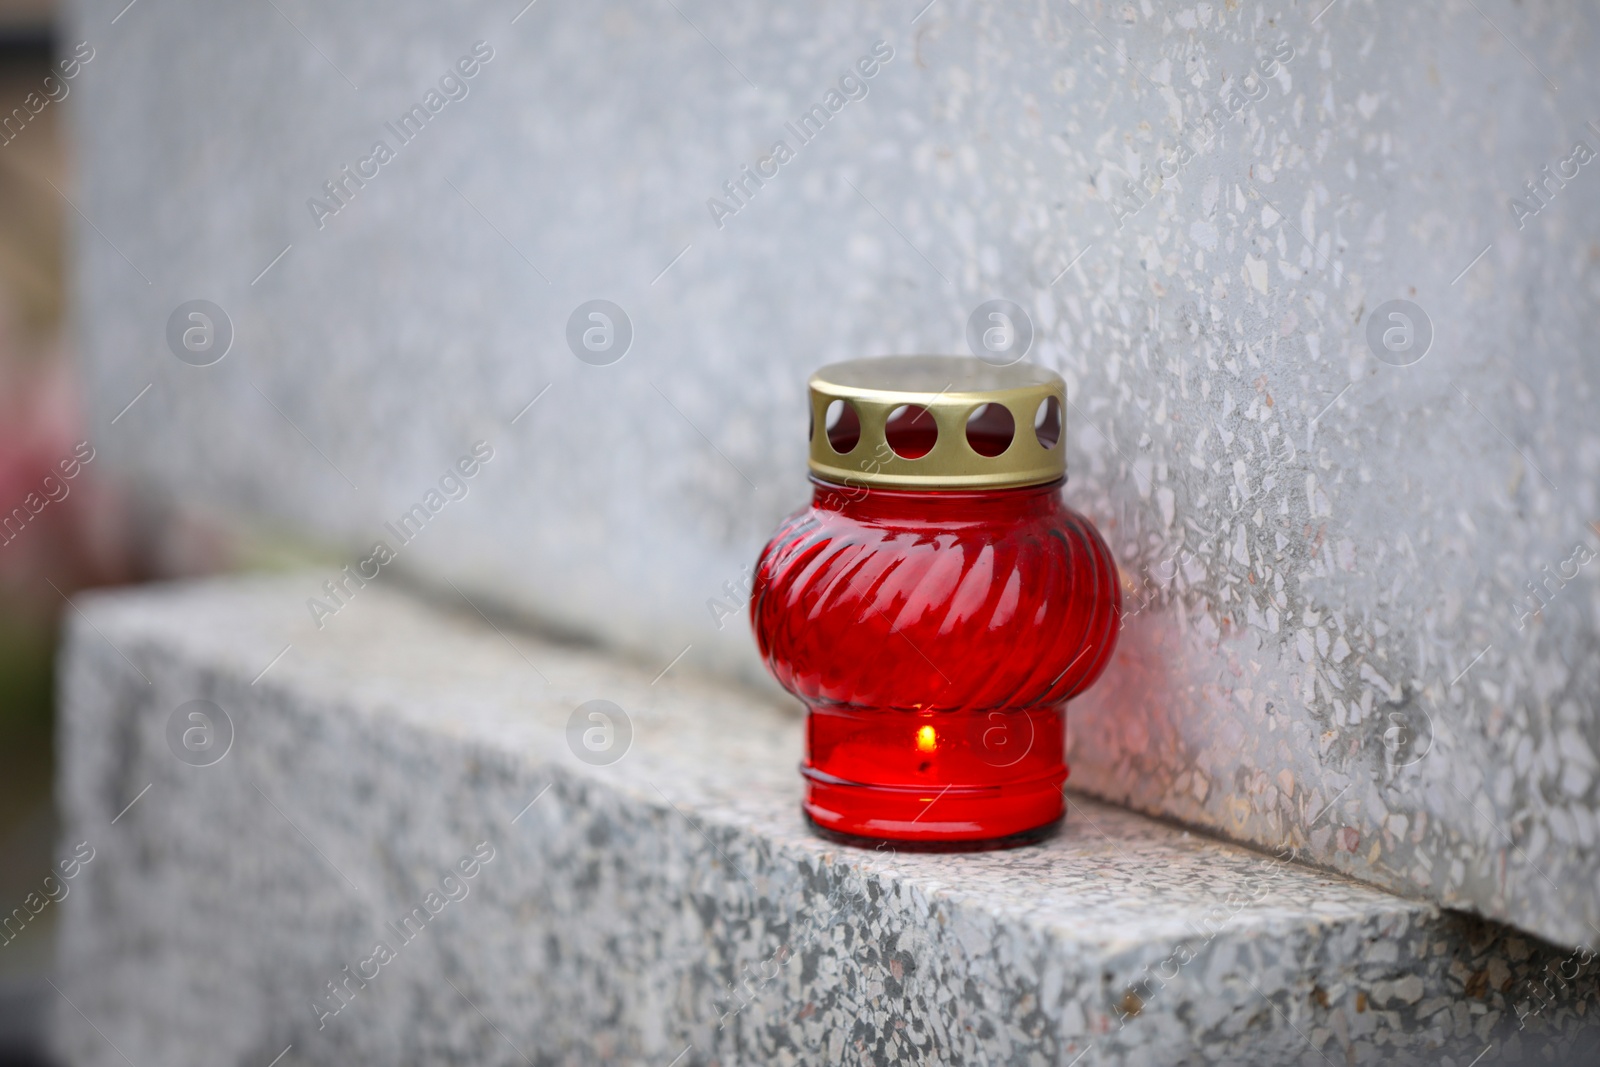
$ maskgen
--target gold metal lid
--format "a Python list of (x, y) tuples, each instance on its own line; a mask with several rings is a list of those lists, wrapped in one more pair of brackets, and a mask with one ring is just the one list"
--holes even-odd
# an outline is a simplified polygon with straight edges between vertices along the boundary
[(809, 469), (819, 478), (839, 484), (914, 489), (1024, 486), (1051, 482), (1065, 475), (1065, 383), (1055, 372), (1026, 362), (999, 367), (971, 357), (933, 356), (892, 356), (842, 362), (821, 368), (808, 380), (811, 412)]

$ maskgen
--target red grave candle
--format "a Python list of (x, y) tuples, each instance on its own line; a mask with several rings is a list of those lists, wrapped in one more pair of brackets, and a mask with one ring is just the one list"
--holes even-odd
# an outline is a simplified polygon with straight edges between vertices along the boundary
[(1063, 811), (1065, 704), (1099, 677), (1115, 646), (1121, 605), (1117, 568), (1093, 524), (1063, 504), (1065, 387), (1059, 375), (1028, 363), (1002, 367), (960, 357), (889, 357), (831, 365), (810, 379), (812, 502), (785, 521), (760, 555), (750, 607), (760, 652), (776, 679), (808, 707), (804, 812), (829, 835), (950, 847), (989, 847), (1031, 841), (1059, 819)]

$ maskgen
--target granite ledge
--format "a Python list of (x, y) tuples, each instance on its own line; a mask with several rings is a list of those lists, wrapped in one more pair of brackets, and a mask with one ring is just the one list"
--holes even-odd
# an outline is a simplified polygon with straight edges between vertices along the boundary
[[(1042, 846), (1000, 853), (933, 855), (843, 849), (808, 834), (798, 814), (800, 723), (758, 696), (673, 669), (662, 674), (485, 622), (466, 603), (456, 612), (372, 586), (317, 631), (303, 609), (305, 575), (225, 580), (85, 597), (70, 629), (62, 676), (63, 854), (82, 841), (96, 850), (64, 904), (55, 1044), (67, 1063), (200, 1064), (384, 1062), (737, 1064), (741, 1063), (1430, 1063), (1557, 1061), (1594, 1036), (1595, 964), (1510, 929), (1201, 836), (1075, 795), (1063, 830)], [(597, 698), (625, 708), (633, 735), (625, 756), (604, 767), (580, 762), (566, 738), (574, 708)], [(180, 761), (168, 739), (180, 707), (211, 700), (233, 725), (227, 754), (206, 767)], [(395, 921), (436, 899), (440, 909), (410, 940), (397, 936)], [(381, 941), (394, 958), (373, 965)]]

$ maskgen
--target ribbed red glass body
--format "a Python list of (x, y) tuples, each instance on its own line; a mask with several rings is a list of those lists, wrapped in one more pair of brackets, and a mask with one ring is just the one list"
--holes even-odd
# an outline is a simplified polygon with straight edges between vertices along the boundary
[(867, 838), (925, 842), (986, 842), (1036, 830), (1057, 821), (1063, 810), (1065, 703), (1098, 677), (1114, 650), (1121, 604), (1117, 571), (1107, 547), (1091, 523), (1061, 501), (1061, 484), (973, 491), (846, 488), (816, 479), (813, 502), (787, 519), (761, 554), (750, 607), (761, 655), (780, 683), (808, 706), (804, 810), (824, 830)]

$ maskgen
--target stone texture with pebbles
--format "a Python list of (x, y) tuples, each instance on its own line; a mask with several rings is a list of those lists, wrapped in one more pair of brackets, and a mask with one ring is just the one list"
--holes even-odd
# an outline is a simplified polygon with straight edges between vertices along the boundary
[[(835, 847), (809, 834), (798, 817), (800, 725), (761, 697), (651, 664), (627, 664), (480, 619), (465, 603), (429, 605), (377, 587), (308, 636), (299, 604), (303, 575), (85, 597), (68, 634), (61, 733), (66, 841), (89, 841), (98, 853), (64, 904), (55, 1042), (71, 1064), (250, 1065), (320, 1063), (645, 1064), (856, 1063), (1436, 1063), (1563, 1050), (1594, 1015), (1595, 966), (1508, 930), (1075, 797), (1063, 829), (1045, 845), (1003, 853), (936, 855)], [(615, 701), (632, 719), (632, 747), (607, 766), (577, 759), (566, 738), (573, 709), (594, 698)], [(175, 709), (211, 700), (234, 726), (232, 748), (208, 767), (178, 759), (167, 727)], [(490, 853), (468, 876), (462, 859)]]

